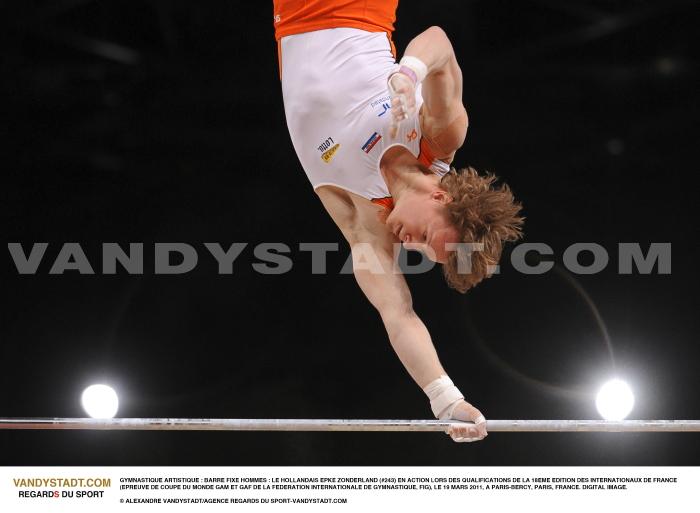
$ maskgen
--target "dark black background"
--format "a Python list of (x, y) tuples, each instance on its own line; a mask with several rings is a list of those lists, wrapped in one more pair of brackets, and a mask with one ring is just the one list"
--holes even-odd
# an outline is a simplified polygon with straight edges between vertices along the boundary
[[(347, 255), (347, 245), (329, 259), (330, 275), (312, 275), (310, 255), (297, 251), (299, 242), (340, 242), (341, 237), (309, 186), (287, 135), (278, 76), (271, 3), (219, 1), (12, 1), (1, 7), (2, 75), (2, 231), (5, 242), (51, 243), (36, 276), (19, 276), (5, 248), (0, 263), (3, 308), (0, 313), (0, 416), (82, 416), (79, 394), (89, 383), (106, 382), (118, 388), (124, 417), (339, 418), (430, 418), (429, 403), (395, 357), (378, 318), (349, 276), (337, 274)], [(439, 270), (409, 278), (416, 309), (429, 327), (445, 368), (467, 397), (490, 418), (599, 418), (589, 393), (615, 372), (630, 382), (638, 398), (631, 418), (700, 419), (697, 334), (696, 153), (698, 130), (698, 12), (693, 1), (451, 1), (401, 2), (394, 38), (400, 53), (412, 37), (432, 24), (441, 25), (451, 38), (464, 74), (464, 100), (470, 115), (470, 133), (455, 162), (502, 175), (526, 206), (526, 242), (547, 242), (558, 254), (574, 242), (597, 242), (610, 251), (611, 261), (604, 273), (576, 277), (605, 318), (616, 353), (617, 368), (614, 372), (601, 333), (584, 301), (559, 273), (524, 277), (505, 265), (502, 273), (463, 297), (446, 287)], [(700, 440), (696, 434), (493, 434), (478, 444), (454, 444), (446, 435), (389, 433), (5, 432), (0, 432), (0, 462), (15, 465), (698, 465)], [(249, 249), (238, 259), (233, 276), (221, 276), (202, 243), (282, 242), (292, 247), (293, 272), (266, 277), (251, 270), (256, 259)], [(617, 275), (618, 242), (673, 243), (672, 275)], [(101, 242), (144, 242), (147, 266), (145, 276), (101, 276)], [(185, 276), (155, 276), (151, 268), (154, 242), (187, 242), (198, 249), (201, 264)], [(63, 242), (80, 242), (98, 275), (48, 275)]]

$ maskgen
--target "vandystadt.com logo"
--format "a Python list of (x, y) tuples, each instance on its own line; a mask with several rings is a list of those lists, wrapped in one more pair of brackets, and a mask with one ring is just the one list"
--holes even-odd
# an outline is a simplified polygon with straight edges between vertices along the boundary
[[(285, 243), (262, 243), (249, 247), (248, 243), (234, 242), (226, 248), (219, 243), (202, 243), (203, 248), (185, 243), (155, 243), (149, 251), (148, 263), (154, 274), (176, 275), (190, 272), (198, 265), (201, 256), (212, 258), (218, 266), (218, 274), (233, 274), (235, 261), (246, 251), (258, 260), (250, 265), (259, 274), (283, 274), (292, 270), (295, 258), (302, 253), (311, 254), (311, 274), (329, 274), (327, 262), (329, 254), (339, 251), (339, 243), (300, 243), (295, 252)], [(34, 243), (30, 246), (15, 242), (6, 245), (18, 275), (34, 275), (44, 268), (51, 275), (61, 275), (68, 272), (90, 275), (96, 274), (95, 267), (100, 261), (102, 274), (111, 275), (122, 272), (129, 274), (145, 274), (145, 243), (130, 243), (126, 244), (102, 243), (99, 258), (92, 254), (90, 259), (79, 243), (63, 243), (53, 259), (45, 256), (49, 243)], [(434, 255), (419, 253), (418, 263), (409, 262), (407, 253), (399, 242), (394, 244), (392, 268), (385, 268), (375, 248), (370, 243), (358, 243), (353, 245), (350, 253), (345, 255), (338, 274), (351, 274), (357, 270), (366, 270), (374, 274), (398, 273), (417, 274), (428, 272), (435, 267)], [(671, 243), (650, 243), (645, 250), (639, 243), (619, 243), (617, 249), (617, 273), (623, 275), (636, 274), (671, 274)], [(547, 273), (555, 267), (554, 250), (545, 243), (522, 243), (514, 247), (502, 263), (522, 274), (534, 275)], [(598, 243), (575, 243), (565, 249), (560, 260), (565, 268), (574, 274), (587, 275), (602, 272), (610, 266), (610, 253)], [(445, 249), (457, 252), (458, 260), (457, 272), (467, 274), (471, 272), (471, 254), (484, 250), (481, 243), (448, 243)], [(489, 271), (498, 275), (501, 266), (494, 266)], [(585, 262), (581, 262), (581, 255), (586, 255)], [(425, 251), (430, 252), (432, 248), (426, 247)]]
[[(18, 497), (25, 498), (104, 498), (104, 490), (86, 490), (80, 488), (111, 488), (111, 478), (81, 478), (59, 477), (53, 477), (51, 478), (13, 478), (13, 485), (18, 489)], [(35, 488), (43, 488), (38, 490)]]

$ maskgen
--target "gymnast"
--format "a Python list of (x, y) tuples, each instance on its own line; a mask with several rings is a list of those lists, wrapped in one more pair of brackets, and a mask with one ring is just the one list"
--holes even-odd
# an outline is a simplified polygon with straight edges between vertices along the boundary
[[(391, 37), (398, 0), (274, 0), (274, 23), (286, 120), (294, 149), (319, 199), (352, 248), (355, 281), (382, 318), (392, 347), (414, 381), (425, 391), (435, 418), (475, 422), (450, 429), (447, 433), (457, 442), (477, 441), (487, 436), (485, 417), (475, 406), (466, 401), (441, 364), (427, 328), (413, 310), (410, 291), (402, 274), (396, 271), (397, 245), (423, 252), (430, 260), (442, 264), (448, 285), (463, 293), (494, 273), (505, 242), (517, 240), (521, 234), (521, 208), (507, 185), (496, 185), (494, 175), (481, 175), (471, 167), (458, 171), (450, 165), (466, 137), (469, 118), (462, 102), (462, 74), (452, 46), (443, 29), (432, 26), (411, 40), (398, 64)], [(374, 256), (367, 260), (368, 247)]]

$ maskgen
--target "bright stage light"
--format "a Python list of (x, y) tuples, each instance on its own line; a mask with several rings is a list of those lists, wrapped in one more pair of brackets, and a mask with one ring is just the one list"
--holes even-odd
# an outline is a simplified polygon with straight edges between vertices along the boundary
[(88, 387), (83, 391), (81, 402), (84, 409), (89, 416), (93, 418), (107, 419), (112, 418), (116, 415), (119, 403), (117, 394), (111, 387), (101, 384), (96, 384)]
[(631, 389), (627, 383), (619, 379), (613, 379), (604, 384), (599, 391), (596, 398), (596, 407), (603, 418), (607, 420), (621, 420), (627, 417), (634, 405), (634, 396)]

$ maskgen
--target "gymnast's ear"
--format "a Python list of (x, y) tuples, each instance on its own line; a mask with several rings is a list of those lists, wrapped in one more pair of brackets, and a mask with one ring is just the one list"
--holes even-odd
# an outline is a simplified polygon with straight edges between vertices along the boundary
[(448, 192), (441, 189), (437, 189), (430, 193), (430, 198), (442, 204), (446, 204), (452, 202), (453, 200), (452, 196)]

